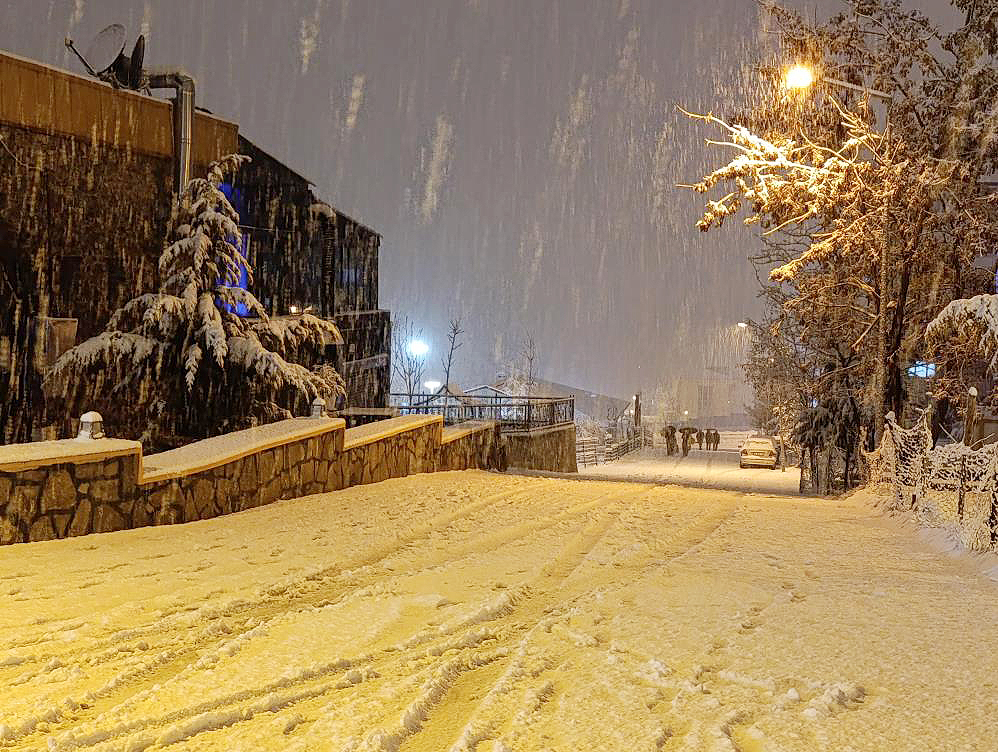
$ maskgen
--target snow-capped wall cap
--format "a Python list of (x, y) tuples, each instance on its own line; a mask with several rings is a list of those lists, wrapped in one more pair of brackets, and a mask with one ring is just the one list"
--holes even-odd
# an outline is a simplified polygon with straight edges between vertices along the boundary
[(199, 441), (168, 451), (144, 456), (139, 484), (150, 484), (203, 472), (267, 450), (327, 434), (345, 431), (345, 420), (338, 418), (323, 418), (299, 417), (232, 432)]
[(82, 415), (80, 419), (80, 427), (77, 439), (82, 440), (95, 440), (105, 438), (102, 416), (98, 412), (91, 411)]
[(977, 397), (978, 395), (978, 391), (975, 387), (971, 386), (968, 390), (968, 394), (972, 397)]
[(311, 406), (311, 417), (316, 418), (321, 418), (325, 417), (326, 400), (320, 397), (316, 397)]
[(99, 439), (82, 441), (75, 438), (70, 439), (30, 442), (23, 444), (0, 445), (0, 473), (11, 473), (34, 470), (55, 465), (96, 463), (119, 457), (135, 456), (141, 466), (142, 445), (138, 442), (119, 439)]
[(383, 440), (383, 439), (434, 424), (439, 425), (442, 433), (443, 423), (443, 417), (439, 415), (408, 415), (382, 420), (345, 430), (343, 449), (350, 449)]

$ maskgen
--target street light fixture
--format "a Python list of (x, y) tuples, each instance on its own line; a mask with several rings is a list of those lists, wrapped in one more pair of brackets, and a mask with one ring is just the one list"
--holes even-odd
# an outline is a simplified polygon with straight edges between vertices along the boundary
[(406, 346), (408, 352), (412, 355), (418, 358), (425, 357), (429, 351), (429, 346), (425, 341), (418, 339), (413, 339), (408, 342)]
[(742, 329), (747, 329), (749, 325), (745, 322), (739, 322), (738, 321), (737, 326)]
[(814, 76), (813, 72), (809, 67), (797, 64), (790, 67), (785, 73), (784, 82), (787, 89), (805, 89), (811, 86), (814, 81)]
[(783, 80), (785, 87), (789, 90), (800, 90), (809, 89), (817, 80), (839, 87), (863, 93), (867, 95), (889, 101), (893, 98), (890, 94), (877, 90), (861, 86), (837, 79), (825, 76), (818, 76), (813, 69), (808, 66), (796, 63), (785, 71)]

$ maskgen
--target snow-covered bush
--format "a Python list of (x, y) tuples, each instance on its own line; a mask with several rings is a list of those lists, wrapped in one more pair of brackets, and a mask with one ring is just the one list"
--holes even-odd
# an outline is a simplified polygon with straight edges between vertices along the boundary
[[(114, 313), (103, 332), (63, 354), (45, 380), (45, 390), (69, 417), (88, 409), (99, 409), (114, 435), (141, 439), (146, 445), (163, 447), (289, 416), (293, 410), (301, 414), (317, 395), (331, 404), (344, 393), (343, 380), (331, 367), (319, 365), (324, 345), (342, 339), (334, 324), (306, 314), (291, 319), (271, 320), (253, 294), (237, 285), (244, 269), (252, 283), (252, 270), (242, 253), (238, 215), (220, 188), (225, 176), (249, 158), (232, 154), (211, 165), (206, 178), (192, 180), (175, 205), (166, 247), (159, 260), (160, 290), (135, 297)], [(236, 316), (235, 310), (249, 311), (249, 317)]]

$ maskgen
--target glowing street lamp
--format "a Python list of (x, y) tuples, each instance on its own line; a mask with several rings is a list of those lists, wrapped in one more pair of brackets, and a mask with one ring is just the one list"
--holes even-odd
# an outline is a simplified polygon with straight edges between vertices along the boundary
[(442, 382), (435, 380), (426, 380), (423, 385), (426, 390), (431, 393), (435, 393), (442, 386)]
[[(800, 91), (810, 88), (819, 78), (813, 69), (808, 66), (800, 64), (794, 64), (785, 71), (783, 79), (784, 86), (789, 90), (795, 90)], [(890, 94), (877, 90), (857, 85), (844, 81), (825, 76), (820, 76), (821, 81), (838, 87), (860, 92), (867, 95), (889, 101), (893, 98)]]
[(811, 86), (814, 82), (814, 73), (809, 67), (797, 64), (790, 67), (786, 72), (784, 78), (784, 83), (787, 88), (793, 90), (805, 89)]
[(429, 351), (429, 346), (425, 341), (418, 339), (413, 339), (407, 343), (406, 348), (410, 355), (419, 358), (425, 357)]
[(737, 322), (737, 327), (741, 329), (747, 329), (749, 325), (745, 322)]

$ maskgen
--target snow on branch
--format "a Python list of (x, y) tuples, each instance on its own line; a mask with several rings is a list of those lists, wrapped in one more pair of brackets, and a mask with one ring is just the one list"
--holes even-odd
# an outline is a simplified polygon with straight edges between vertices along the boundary
[(966, 299), (959, 299), (951, 302), (928, 324), (925, 334), (926, 344), (931, 348), (940, 347), (946, 340), (958, 337), (970, 337), (974, 343), (979, 354), (986, 358), (989, 369), (993, 372), (998, 370), (998, 295), (990, 294), (982, 294)]

